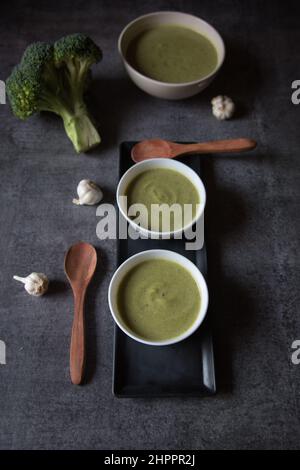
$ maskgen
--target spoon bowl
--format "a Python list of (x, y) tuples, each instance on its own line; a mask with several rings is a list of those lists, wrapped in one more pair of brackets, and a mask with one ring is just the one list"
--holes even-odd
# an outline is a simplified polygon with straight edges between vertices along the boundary
[(74, 316), (71, 339), (70, 354), (70, 373), (72, 383), (78, 385), (82, 383), (85, 365), (85, 337), (84, 314), (84, 301), (87, 288), (95, 272), (97, 261), (97, 254), (95, 248), (90, 244), (83, 242), (78, 242), (70, 247), (65, 257), (65, 272), (73, 291), (74, 299)]
[(70, 247), (66, 255), (65, 260), (65, 272), (71, 285), (78, 283), (82, 283), (90, 281), (94, 273), (96, 267), (97, 261), (97, 254), (95, 248), (91, 245), (87, 243), (83, 242), (78, 242)]

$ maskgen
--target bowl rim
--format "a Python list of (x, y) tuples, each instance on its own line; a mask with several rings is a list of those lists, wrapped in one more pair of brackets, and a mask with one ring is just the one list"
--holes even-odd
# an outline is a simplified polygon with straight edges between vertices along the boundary
[[(140, 343), (153, 346), (166, 346), (178, 343), (189, 337), (198, 329), (205, 319), (207, 313), (209, 302), (209, 294), (206, 281), (200, 270), (193, 262), (183, 255), (171, 250), (159, 249), (152, 249), (150, 250), (145, 250), (129, 257), (116, 269), (111, 279), (108, 290), (108, 301), (110, 312), (115, 322), (118, 326), (126, 335)], [(123, 324), (119, 320), (114, 310), (112, 303), (112, 291), (114, 284), (118, 278), (129, 263), (136, 259), (145, 257), (147, 254), (151, 259), (151, 254), (153, 255), (162, 255), (161, 259), (166, 259), (162, 257), (164, 254), (168, 256), (168, 260), (179, 264), (187, 270), (196, 282), (200, 295), (200, 306), (195, 320), (189, 328), (178, 336), (164, 340), (156, 341), (151, 341), (143, 338), (137, 335)], [(187, 266), (188, 265), (197, 271), (198, 278), (201, 282), (201, 289), (196, 277)], [(139, 265), (138, 261), (134, 266)], [(159, 256), (155, 258), (160, 260)]]
[[(174, 237), (192, 228), (194, 224), (199, 221), (204, 212), (206, 204), (206, 190), (201, 178), (194, 170), (187, 165), (174, 159), (158, 157), (160, 158), (151, 158), (134, 164), (124, 173), (119, 181), (116, 192), (116, 197), (118, 208), (122, 215), (132, 227), (140, 232), (150, 236), (163, 238), (164, 237)], [(191, 182), (195, 187), (199, 195), (202, 195), (199, 203), (201, 206), (198, 212), (192, 220), (186, 225), (175, 230), (165, 231), (155, 231), (141, 226), (135, 223), (134, 220), (130, 219), (119, 203), (120, 195), (120, 188), (124, 180), (134, 168), (145, 165), (149, 165), (162, 162), (162, 161), (170, 163), (171, 165), (175, 164), (177, 167), (186, 168), (195, 175), (201, 188), (201, 193), (197, 186), (191, 180)], [(187, 178), (188, 178), (180, 169), (168, 168), (178, 172)]]
[[(143, 79), (147, 79), (151, 83), (174, 88), (175, 87), (180, 88), (178, 87), (190, 86), (200, 84), (205, 81), (213, 77), (218, 73), (224, 62), (226, 55), (226, 50), (224, 41), (217, 29), (208, 22), (200, 17), (188, 13), (177, 11), (173, 11), (158, 11), (142, 15), (136, 18), (130, 22), (124, 27), (119, 36), (118, 41), (118, 51), (125, 65), (133, 72)], [(193, 18), (201, 21), (214, 30), (214, 31), (219, 38), (222, 48), (222, 53), (220, 62), (214, 70), (209, 74), (199, 79), (187, 82), (183, 82), (175, 83), (166, 82), (154, 79), (145, 75), (132, 66), (127, 60), (125, 54), (123, 54), (122, 45), (122, 41), (124, 36), (128, 29), (138, 21), (151, 16), (165, 15), (170, 13), (174, 14), (178, 14)]]

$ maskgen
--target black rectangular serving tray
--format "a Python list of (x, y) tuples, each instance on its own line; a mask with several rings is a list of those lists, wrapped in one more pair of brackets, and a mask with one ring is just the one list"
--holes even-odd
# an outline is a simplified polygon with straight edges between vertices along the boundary
[[(137, 397), (198, 396), (212, 395), (216, 392), (213, 346), (208, 312), (206, 318), (201, 326), (194, 334), (185, 340), (173, 345), (160, 347), (145, 345), (130, 338), (115, 325), (114, 339), (113, 394), (118, 397)], [(127, 240), (118, 240), (118, 265), (136, 253), (151, 249), (163, 249), (172, 250), (185, 256), (197, 265), (205, 278), (207, 274), (207, 260), (205, 244), (201, 250), (195, 251), (185, 251), (185, 240), (160, 240), (142, 239), (132, 240), (128, 238)], [(130, 156), (131, 149), (136, 142), (123, 142), (120, 147), (119, 174), (120, 178), (128, 168), (134, 164)], [(185, 156), (182, 161), (189, 166), (201, 176), (201, 159), (194, 156)]]

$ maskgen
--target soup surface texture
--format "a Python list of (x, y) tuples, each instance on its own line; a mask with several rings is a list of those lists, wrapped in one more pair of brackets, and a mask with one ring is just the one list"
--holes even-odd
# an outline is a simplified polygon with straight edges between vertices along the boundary
[[(191, 222), (196, 214), (197, 206), (200, 202), (199, 194), (193, 183), (186, 177), (177, 171), (161, 168), (154, 168), (145, 171), (136, 176), (129, 185), (125, 193), (127, 197), (128, 209), (134, 204), (143, 204), (147, 211), (138, 210), (132, 212), (128, 211), (128, 216), (145, 228), (161, 232), (179, 229)], [(166, 204), (165, 210), (159, 208), (161, 204)]]
[(198, 287), (192, 275), (178, 263), (163, 259), (154, 259), (142, 262), (133, 268), (126, 274), (119, 287), (117, 300), (119, 312), (124, 322), (130, 330), (145, 340), (154, 341), (160, 341), (173, 338), (183, 333), (192, 326), (197, 316), (200, 306), (200, 295)]
[(126, 56), (128, 61), (136, 70), (150, 78), (160, 81), (170, 83), (181, 83), (188, 82), (200, 79), (210, 74), (216, 69), (218, 61), (217, 52), (211, 41), (203, 35), (191, 29), (175, 25), (160, 25), (146, 30), (133, 39), (129, 45)]

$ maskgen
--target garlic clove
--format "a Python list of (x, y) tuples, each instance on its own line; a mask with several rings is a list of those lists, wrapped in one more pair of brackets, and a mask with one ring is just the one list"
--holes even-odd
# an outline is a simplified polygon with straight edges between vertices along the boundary
[(24, 283), (24, 287), (27, 292), (31, 295), (39, 297), (46, 293), (48, 289), (49, 283), (49, 281), (46, 275), (42, 273), (38, 273), (33, 272), (28, 277), (13, 276), (14, 279), (20, 282)]
[(99, 203), (103, 199), (103, 194), (101, 190), (96, 183), (90, 180), (84, 179), (79, 182), (77, 189), (78, 199), (73, 199), (73, 203), (79, 205), (94, 205)]
[(230, 119), (233, 115), (235, 111), (235, 105), (231, 98), (227, 96), (223, 95), (216, 96), (218, 97), (213, 98), (211, 102), (212, 106), (212, 112), (215, 117), (219, 120), (223, 120)]

